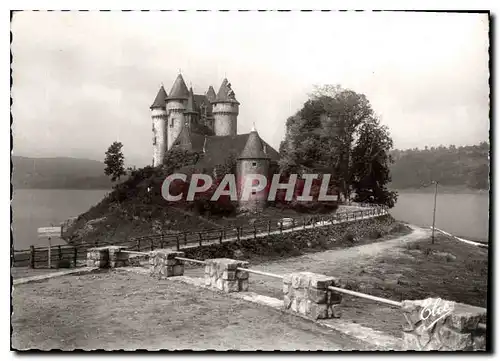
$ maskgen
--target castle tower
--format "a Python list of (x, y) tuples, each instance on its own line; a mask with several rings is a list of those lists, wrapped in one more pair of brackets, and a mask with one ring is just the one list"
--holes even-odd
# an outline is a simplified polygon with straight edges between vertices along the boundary
[(176, 79), (173, 85), (166, 102), (166, 109), (168, 118), (167, 129), (167, 137), (168, 139), (167, 146), (168, 151), (172, 147), (173, 143), (177, 138), (181, 131), (185, 123), (185, 114), (186, 106), (189, 96), (189, 91), (181, 74), (179, 74)]
[(166, 101), (167, 95), (163, 86), (161, 86), (155, 99), (150, 108), (151, 110), (152, 123), (153, 141), (153, 167), (163, 164), (164, 155), (167, 148), (167, 131), (166, 126), (167, 120)]
[(261, 139), (254, 126), (249, 134), (249, 135), (245, 146), (237, 161), (237, 182), (239, 190), (239, 208), (242, 210), (257, 212), (266, 207), (270, 180), (268, 179), (268, 184), (265, 190), (255, 193), (250, 194), (247, 200), (242, 200), (241, 197), (242, 191), (248, 175), (253, 174), (259, 174), (263, 175), (269, 179), (270, 158), (268, 155)]
[(227, 79), (224, 79), (217, 94), (215, 99), (211, 102), (213, 106), (213, 110), (212, 111), (214, 119), (214, 132), (216, 136), (237, 135), (237, 118), (239, 111), (239, 102), (236, 100), (234, 92), (231, 88), (231, 86)]
[(196, 103), (195, 105), (194, 94), (191, 86), (189, 90), (189, 94), (188, 98), (185, 113), (184, 111), (186, 124), (191, 128), (193, 124), (197, 122), (198, 120), (198, 112), (194, 109), (196, 109)]

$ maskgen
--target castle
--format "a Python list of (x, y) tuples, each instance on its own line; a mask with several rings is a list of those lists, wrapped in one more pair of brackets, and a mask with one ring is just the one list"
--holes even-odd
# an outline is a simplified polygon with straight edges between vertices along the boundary
[[(153, 166), (158, 166), (163, 164), (167, 152), (174, 148), (179, 148), (203, 154), (199, 162), (203, 168), (209, 169), (221, 164), (231, 157), (237, 159), (237, 171), (236, 175), (237, 183), (241, 184), (247, 174), (261, 174), (269, 177), (270, 168), (272, 163), (277, 163), (279, 156), (278, 152), (261, 139), (254, 127), (249, 134), (237, 134), (237, 120), (240, 104), (237, 100), (228, 80), (224, 79), (216, 95), (212, 85), (208, 89), (205, 95), (194, 94), (192, 88), (188, 89), (182, 75), (179, 73), (169, 93), (161, 86), (155, 99), (150, 108), (153, 126)], [(258, 211), (265, 207), (267, 203), (267, 195), (265, 191), (251, 194), (248, 200), (244, 202), (240, 200), (239, 208), (243, 210)]]

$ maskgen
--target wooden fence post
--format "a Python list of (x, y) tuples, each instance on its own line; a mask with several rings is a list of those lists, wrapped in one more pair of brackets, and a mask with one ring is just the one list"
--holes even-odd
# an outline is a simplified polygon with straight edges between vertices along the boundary
[(178, 252), (180, 249), (180, 242), (178, 234), (176, 236), (176, 248)]
[(187, 245), (187, 234), (184, 230), (183, 234), (184, 240), (184, 245)]
[(160, 239), (160, 249), (163, 249), (164, 247), (164, 238), (163, 234), (161, 234)]
[(77, 265), (77, 261), (78, 249), (75, 247), (73, 247), (73, 260), (74, 266), (76, 269)]
[(30, 247), (30, 268), (34, 269), (35, 267), (35, 248), (32, 244)]
[(270, 235), (271, 231), (271, 220), (269, 220), (268, 223), (268, 235)]
[(94, 247), (98, 248), (97, 247), (99, 246), (99, 242), (97, 238), (94, 242)]
[(151, 245), (150, 243), (150, 249), (151, 251), (155, 249), (155, 242), (154, 238), (151, 238), (150, 241)]
[(306, 219), (305, 218), (301, 219), (303, 220), (303, 229), (306, 229)]
[(254, 225), (254, 239), (256, 239), (256, 227), (254, 223), (253, 227)]
[(198, 233), (199, 237), (199, 246), (202, 246), (202, 236), (201, 232)]
[(280, 221), (280, 234), (282, 234), (283, 228), (283, 223), (284, 222)]
[(141, 247), (140, 240), (141, 239), (137, 239), (136, 242), (136, 248), (139, 253), (140, 250), (140, 245)]
[(220, 232), (219, 243), (222, 244), (223, 235), (224, 231), (222, 231)]
[(238, 227), (236, 228), (237, 236), (237, 240), (240, 241), (240, 227)]
[(61, 261), (62, 259), (62, 250), (60, 245), (58, 245), (58, 260)]

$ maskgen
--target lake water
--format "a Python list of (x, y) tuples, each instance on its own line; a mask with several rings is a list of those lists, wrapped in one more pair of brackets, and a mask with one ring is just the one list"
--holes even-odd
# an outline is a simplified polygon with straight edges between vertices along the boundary
[[(489, 213), (489, 194), (458, 194), (438, 193), (436, 211), (436, 227), (452, 234), (458, 236), (471, 240), (488, 241)], [(421, 226), (432, 226), (434, 199), (434, 193), (409, 193), (399, 192), (397, 204), (390, 212), (394, 218)]]
[[(46, 239), (37, 239), (37, 227), (57, 226), (63, 221), (67, 219), (81, 214), (100, 201), (109, 190), (52, 190), (30, 189), (18, 189), (14, 191), (11, 207), (12, 206), (14, 249), (27, 249), (30, 245), (45, 246), (49, 243)], [(55, 239), (50, 243), (55, 244), (64, 244), (64, 241)]]
[[(37, 240), (37, 227), (56, 225), (69, 218), (80, 214), (99, 202), (108, 191), (104, 190), (53, 190), (19, 189), (14, 192), (12, 204), (13, 217), (14, 249), (27, 249), (31, 245), (47, 245), (47, 240)], [(473, 240), (488, 240), (488, 194), (438, 194), (436, 217), (436, 227), (458, 236)], [(430, 193), (404, 193), (400, 192), (397, 205), (391, 210), (391, 214), (397, 219), (421, 226), (432, 226), (433, 199), (434, 195)], [(62, 244), (63, 240), (54, 240), (53, 244)]]

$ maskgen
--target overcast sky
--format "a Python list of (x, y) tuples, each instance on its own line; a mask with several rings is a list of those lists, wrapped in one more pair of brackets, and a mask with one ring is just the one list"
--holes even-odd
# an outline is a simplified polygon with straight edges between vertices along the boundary
[(315, 84), (338, 84), (366, 95), (377, 113), (389, 128), (396, 148), (474, 144), (488, 139), (489, 119), (488, 22), (485, 14), (379, 13), (290, 13), (100, 12), (61, 13), (24, 12), (15, 14), (12, 22), (14, 154), (32, 156), (70, 156), (103, 160), (105, 150), (115, 139), (124, 143), (124, 152), (130, 163), (141, 165), (150, 163), (152, 156), (152, 125), (149, 108), (162, 82), (168, 92), (180, 68), (189, 87), (191, 83), (196, 93), (204, 93), (210, 84), (217, 90), (226, 75), (241, 105), (238, 126), (238, 133), (249, 132), (254, 121), (261, 136), (277, 149), (283, 137), (286, 119), (300, 108)]

